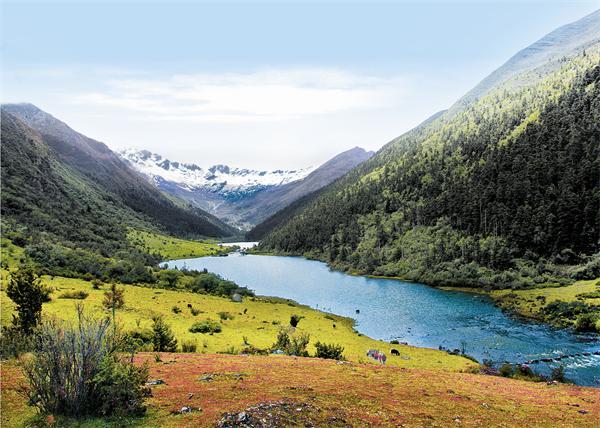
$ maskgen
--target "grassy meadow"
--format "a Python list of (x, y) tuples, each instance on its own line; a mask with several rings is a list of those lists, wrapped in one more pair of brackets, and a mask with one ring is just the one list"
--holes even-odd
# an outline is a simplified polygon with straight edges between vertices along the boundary
[(157, 253), (161, 255), (163, 259), (167, 260), (183, 258), (200, 257), (219, 254), (230, 251), (227, 248), (219, 246), (216, 241), (198, 241), (182, 239), (147, 231), (130, 229), (127, 237), (129, 241), (141, 250), (150, 253)]
[[(125, 308), (117, 312), (117, 320), (124, 331), (151, 329), (153, 316), (160, 314), (171, 327), (179, 342), (191, 340), (196, 342), (198, 353), (235, 353), (243, 349), (245, 341), (258, 348), (268, 348), (274, 343), (279, 329), (288, 326), (291, 315), (295, 314), (303, 317), (298, 325), (297, 331), (311, 334), (309, 352), (314, 353), (314, 345), (316, 341), (341, 344), (345, 348), (344, 355), (348, 360), (369, 362), (365, 355), (368, 349), (374, 348), (387, 352), (389, 365), (416, 368), (442, 368), (455, 371), (466, 370), (476, 365), (467, 359), (436, 350), (399, 345), (374, 340), (354, 331), (353, 320), (321, 312), (286, 300), (273, 298), (247, 297), (240, 304), (225, 298), (179, 291), (128, 285), (124, 285), (125, 295)], [(91, 283), (78, 279), (44, 276), (42, 281), (53, 289), (52, 300), (43, 305), (43, 315), (75, 321), (75, 304), (82, 303), (86, 310), (100, 317), (108, 315), (101, 306), (107, 284), (95, 291)], [(207, 319), (221, 323), (222, 332), (213, 334), (192, 333), (187, 330), (194, 322)], [(2, 324), (7, 326), (12, 316), (13, 304), (6, 296), (5, 292), (1, 290), (2, 304)], [(60, 298), (61, 293), (84, 291), (89, 295), (84, 300)], [(388, 355), (391, 347), (400, 350), (400, 356)], [(219, 313), (228, 313), (233, 319), (222, 320)], [(194, 317), (188, 304), (201, 312)], [(175, 306), (182, 312), (174, 313)]]
[(600, 279), (588, 280), (578, 281), (570, 285), (557, 287), (534, 288), (521, 290), (495, 290), (490, 293), (492, 297), (498, 305), (526, 317), (553, 323), (564, 327), (573, 326), (573, 320), (563, 317), (552, 319), (548, 318), (544, 313), (544, 309), (550, 304), (557, 301), (568, 302), (580, 302), (589, 305), (598, 307), (596, 313), (598, 320), (596, 323), (598, 331), (600, 331)]

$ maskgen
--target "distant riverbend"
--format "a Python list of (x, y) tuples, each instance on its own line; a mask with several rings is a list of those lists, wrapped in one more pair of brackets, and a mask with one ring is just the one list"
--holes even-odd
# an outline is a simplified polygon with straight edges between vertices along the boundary
[[(246, 255), (233, 253), (226, 257), (208, 257), (170, 261), (169, 267), (206, 269), (254, 290), (257, 294), (291, 299), (314, 308), (354, 318), (358, 331), (373, 338), (388, 341), (394, 339), (416, 346), (435, 348), (462, 349), (480, 361), (491, 360), (496, 363), (536, 361), (531, 368), (548, 375), (552, 368), (562, 364), (568, 378), (581, 385), (600, 386), (600, 355), (595, 355), (600, 349), (599, 337), (592, 335), (578, 335), (542, 324), (508, 316), (495, 306), (490, 298), (484, 295), (435, 288), (420, 284), (391, 279), (356, 276), (330, 270), (325, 263), (297, 257)], [(570, 356), (557, 361), (560, 356)]]

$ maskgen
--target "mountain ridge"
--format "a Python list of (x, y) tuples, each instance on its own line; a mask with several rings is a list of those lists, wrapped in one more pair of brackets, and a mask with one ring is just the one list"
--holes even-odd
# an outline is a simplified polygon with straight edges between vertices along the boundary
[[(542, 39), (549, 40), (567, 30), (573, 43), (535, 43), (535, 60), (521, 70), (512, 67), (523, 54), (513, 59), (490, 88), (480, 86), (446, 111), (427, 120), (421, 125), (386, 144), (375, 156), (314, 197), (295, 207), (293, 214), (268, 231), (260, 246), (265, 250), (291, 254), (303, 254), (326, 261), (334, 267), (356, 273), (395, 276), (436, 285), (518, 287), (531, 285), (533, 275), (524, 267), (537, 261), (548, 263), (547, 273), (535, 281), (563, 284), (595, 273), (593, 253), (598, 249), (600, 214), (597, 188), (599, 183), (597, 110), (598, 74), (600, 67), (600, 12), (595, 13)], [(555, 60), (560, 46), (573, 55)], [(573, 31), (585, 34), (579, 46)], [(590, 262), (587, 268), (563, 266)], [(546, 47), (550, 52), (538, 52)]]
[(242, 168), (231, 168), (226, 165), (215, 165), (207, 168), (196, 165), (170, 161), (157, 154), (146, 151), (127, 150), (121, 151), (121, 156), (149, 181), (163, 191), (188, 201), (237, 227), (244, 229), (251, 227), (298, 199), (331, 183), (359, 164), (370, 158), (374, 153), (355, 146), (335, 156), (317, 168), (311, 167), (294, 170), (286, 170), (260, 171)]
[[(60, 120), (31, 104), (5, 104), (0, 107), (6, 117), (11, 116), (38, 135), (41, 142), (49, 148), (47, 155), (53, 158), (52, 162), (60, 167), (61, 164), (84, 177), (120, 204), (128, 207), (171, 233), (204, 236), (227, 236), (236, 232), (215, 217), (200, 210), (196, 207), (186, 206), (183, 202), (175, 203), (142, 179), (113, 152), (105, 144), (79, 133)], [(17, 132), (14, 136), (16, 140), (30, 138)], [(16, 150), (15, 146), (7, 146), (3, 145), (3, 154), (7, 150)], [(32, 134), (28, 130), (25, 134)]]

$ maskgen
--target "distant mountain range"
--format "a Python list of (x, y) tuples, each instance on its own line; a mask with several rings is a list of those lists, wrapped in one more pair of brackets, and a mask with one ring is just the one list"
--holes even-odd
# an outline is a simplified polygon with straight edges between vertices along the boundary
[(153, 181), (159, 188), (162, 182), (168, 182), (176, 184), (189, 191), (206, 191), (218, 194), (227, 199), (237, 199), (273, 186), (279, 186), (302, 179), (315, 169), (311, 167), (298, 170), (285, 170), (261, 171), (239, 168), (231, 168), (226, 165), (216, 165), (206, 168), (201, 167), (195, 164), (177, 162), (164, 158), (160, 155), (144, 150), (126, 149), (116, 152), (136, 170)]
[(119, 155), (134, 169), (147, 178), (147, 180), (165, 192), (187, 201), (238, 228), (248, 229), (296, 200), (329, 184), (372, 156), (372, 153), (357, 147), (339, 154), (318, 168), (311, 167), (295, 170), (283, 170), (261, 171), (217, 165), (206, 168), (193, 164), (172, 161), (149, 151), (128, 149), (120, 151)]

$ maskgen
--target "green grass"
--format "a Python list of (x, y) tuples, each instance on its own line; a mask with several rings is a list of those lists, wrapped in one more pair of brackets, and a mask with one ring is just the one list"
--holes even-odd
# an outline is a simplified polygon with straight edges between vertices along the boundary
[(549, 287), (520, 290), (497, 290), (490, 293), (492, 297), (500, 306), (511, 310), (523, 316), (544, 321), (550, 321), (556, 324), (568, 325), (572, 322), (564, 319), (554, 320), (547, 320), (542, 312), (543, 308), (555, 301), (575, 302), (576, 301), (585, 303), (591, 305), (600, 305), (600, 296), (596, 297), (600, 288), (600, 279), (579, 281), (571, 285), (558, 287)]
[(152, 232), (130, 229), (127, 237), (130, 242), (141, 250), (150, 253), (159, 253), (163, 259), (168, 260), (192, 257), (199, 257), (213, 255), (226, 252), (229, 250), (221, 247), (214, 241), (200, 241), (186, 240)]
[[(475, 365), (469, 360), (432, 349), (390, 344), (375, 340), (355, 332), (352, 319), (324, 313), (283, 299), (271, 298), (246, 298), (240, 303), (233, 302), (226, 298), (185, 292), (125, 285), (125, 309), (117, 311), (117, 320), (124, 330), (151, 329), (153, 316), (160, 314), (172, 328), (180, 344), (187, 340), (196, 340), (198, 353), (222, 353), (233, 347), (239, 351), (244, 347), (244, 338), (252, 345), (258, 348), (268, 348), (274, 343), (279, 329), (288, 325), (291, 315), (296, 314), (303, 317), (298, 326), (298, 331), (310, 333), (309, 353), (314, 354), (314, 345), (317, 341), (340, 344), (345, 347), (344, 354), (348, 360), (370, 362), (365, 355), (368, 349), (378, 349), (388, 354), (388, 365), (417, 368), (441, 368), (453, 371), (467, 370)], [(43, 315), (75, 321), (75, 303), (83, 303), (85, 308), (98, 316), (107, 316), (101, 305), (107, 285), (99, 290), (93, 290), (91, 283), (78, 279), (45, 276), (42, 281), (53, 288), (52, 301), (43, 305)], [(214, 334), (190, 333), (189, 329), (193, 323), (208, 319), (220, 323), (223, 331)], [(2, 306), (2, 325), (10, 323), (14, 305), (1, 290)], [(58, 299), (60, 293), (84, 291), (90, 294), (85, 300)], [(221, 320), (221, 312), (229, 312), (234, 319)], [(401, 356), (390, 356), (390, 348), (399, 349)], [(192, 315), (189, 304), (202, 311), (196, 316)], [(175, 306), (182, 308), (181, 313), (176, 314), (171, 310)]]

